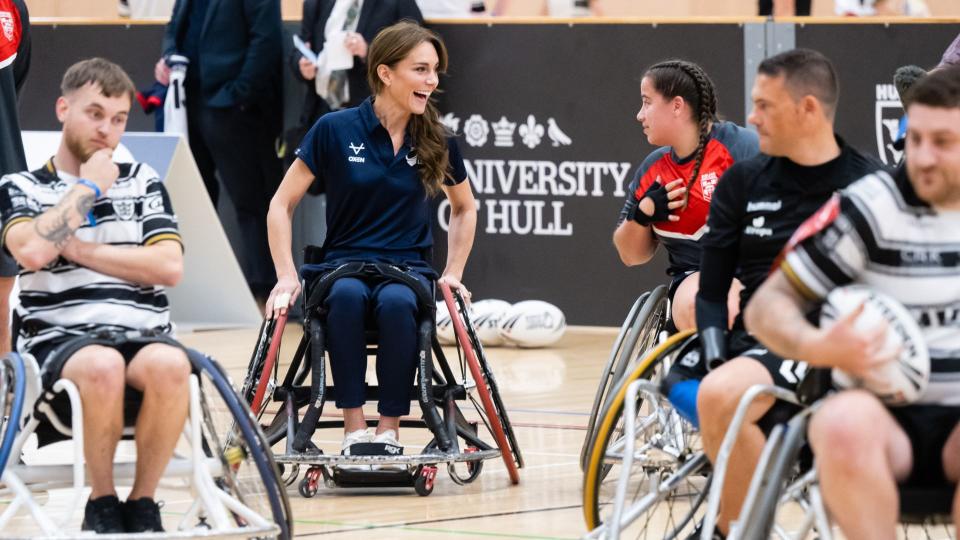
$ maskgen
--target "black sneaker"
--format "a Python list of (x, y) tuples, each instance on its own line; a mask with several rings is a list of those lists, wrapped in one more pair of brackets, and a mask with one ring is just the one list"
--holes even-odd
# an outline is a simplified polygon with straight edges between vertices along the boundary
[(126, 532), (124, 524), (123, 508), (118, 498), (114, 495), (109, 495), (100, 497), (96, 499), (88, 499), (85, 507), (84, 518), (82, 524), (82, 530), (89, 531), (94, 531), (99, 534), (112, 533), (122, 533)]
[(126, 531), (128, 533), (151, 532), (164, 532), (160, 514), (160, 505), (147, 496), (139, 499), (130, 499), (125, 502), (123, 508), (123, 519)]

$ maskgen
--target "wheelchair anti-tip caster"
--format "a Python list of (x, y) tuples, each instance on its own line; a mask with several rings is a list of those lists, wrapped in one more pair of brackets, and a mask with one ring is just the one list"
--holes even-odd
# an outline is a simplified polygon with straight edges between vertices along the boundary
[(311, 498), (315, 496), (319, 488), (320, 479), (322, 475), (322, 467), (315, 466), (309, 468), (301, 481), (299, 485), (299, 493), (306, 498)]
[(427, 496), (431, 494), (434, 486), (434, 482), (437, 472), (437, 467), (427, 465), (420, 468), (415, 481), (414, 486), (416, 493), (421, 496)]

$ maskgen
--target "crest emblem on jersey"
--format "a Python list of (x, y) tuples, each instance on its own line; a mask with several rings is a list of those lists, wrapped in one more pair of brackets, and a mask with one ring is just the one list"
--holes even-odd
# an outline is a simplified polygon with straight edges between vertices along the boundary
[(701, 175), (700, 180), (702, 193), (704, 200), (708, 202), (711, 201), (713, 193), (719, 180), (717, 173), (712, 171)]
[(112, 202), (115, 213), (119, 219), (124, 221), (131, 220), (134, 215), (135, 206), (133, 201), (128, 199), (117, 199)]
[(8, 11), (0, 11), (0, 27), (2, 27), (2, 31), (4, 36), (8, 41), (12, 41), (14, 38), (14, 19), (12, 13)]
[(359, 152), (365, 149), (364, 145), (362, 142), (359, 146), (355, 146), (352, 142), (351, 144), (350, 142), (349, 147), (353, 152), (355, 156), (359, 154)]
[(876, 89), (875, 122), (878, 155), (886, 165), (896, 165), (902, 156), (903, 151), (895, 149), (893, 145), (898, 134), (900, 120), (904, 113), (901, 102), (894, 86), (889, 84), (879, 84)]

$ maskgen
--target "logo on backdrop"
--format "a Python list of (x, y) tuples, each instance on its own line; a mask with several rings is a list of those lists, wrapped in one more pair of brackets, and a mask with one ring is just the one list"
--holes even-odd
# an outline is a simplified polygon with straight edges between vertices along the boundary
[(899, 162), (903, 152), (894, 148), (893, 144), (896, 140), (899, 129), (900, 121), (904, 113), (896, 88), (893, 84), (876, 84), (876, 103), (875, 124), (878, 154), (883, 162), (887, 165), (893, 165)]
[[(575, 224), (564, 215), (565, 197), (624, 197), (632, 165), (628, 162), (560, 161), (522, 159), (522, 154), (540, 148), (573, 147), (574, 140), (553, 116), (539, 117), (532, 114), (512, 118), (502, 115), (471, 114), (464, 120), (452, 112), (448, 112), (439, 119), (450, 131), (457, 133), (462, 121), (462, 134), (467, 144), (477, 150), (470, 153), (476, 155), (493, 150), (500, 154), (504, 149), (515, 154), (508, 159), (493, 159), (485, 157), (464, 160), (468, 176), (478, 197), (479, 223), (485, 234), (551, 236), (573, 236)], [(440, 204), (438, 215), (441, 228), (447, 231), (449, 215), (449, 203), (444, 199)], [(715, 185), (717, 179), (704, 177), (702, 181), (709, 190)]]

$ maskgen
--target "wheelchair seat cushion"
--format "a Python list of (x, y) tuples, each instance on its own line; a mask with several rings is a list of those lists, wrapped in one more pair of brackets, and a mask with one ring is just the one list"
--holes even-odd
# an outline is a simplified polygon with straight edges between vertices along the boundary
[(903, 428), (911, 442), (913, 457), (913, 467), (908, 478), (901, 482), (901, 486), (926, 488), (948, 486), (952, 484), (945, 476), (942, 458), (942, 451), (950, 435), (960, 422), (960, 407), (953, 407), (933, 405), (913, 405), (904, 407), (891, 407), (889, 410), (898, 424)]

